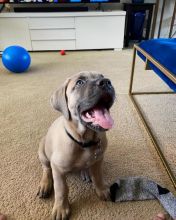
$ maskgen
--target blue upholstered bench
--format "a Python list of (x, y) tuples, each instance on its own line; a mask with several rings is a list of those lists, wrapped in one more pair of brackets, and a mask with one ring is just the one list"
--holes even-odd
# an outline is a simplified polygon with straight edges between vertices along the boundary
[[(172, 38), (174, 39), (154, 39), (141, 42), (138, 46), (146, 52), (151, 56), (174, 75), (176, 78), (176, 38)], [(149, 63), (148, 63), (151, 69), (154, 70), (155, 73), (174, 91), (176, 91), (176, 83), (175, 83), (172, 81), (161, 71), (153, 64), (149, 61)], [(138, 51), (138, 55), (145, 61), (146, 59), (146, 57)]]

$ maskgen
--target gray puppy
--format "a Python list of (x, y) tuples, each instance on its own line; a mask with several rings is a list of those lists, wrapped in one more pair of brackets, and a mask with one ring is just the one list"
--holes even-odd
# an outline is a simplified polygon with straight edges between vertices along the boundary
[(67, 219), (70, 213), (70, 208), (68, 198), (68, 187), (67, 187), (65, 175), (69, 172), (76, 170), (88, 169), (95, 187), (96, 192), (99, 197), (104, 200), (110, 200), (110, 192), (103, 179), (102, 168), (103, 155), (107, 146), (107, 141), (105, 131), (111, 128), (113, 124), (113, 121), (110, 115), (109, 110), (113, 104), (115, 96), (115, 92), (110, 80), (106, 78), (101, 74), (94, 72), (86, 72), (86, 71), (77, 74), (66, 80), (66, 81), (60, 88), (56, 90), (51, 98), (51, 103), (54, 108), (64, 114), (53, 122), (45, 137), (41, 140), (39, 148), (39, 158), (42, 164), (43, 171), (43, 175), (41, 180), (38, 194), (40, 198), (48, 197), (54, 184), (55, 201), (52, 213), (52, 220), (60, 220)]

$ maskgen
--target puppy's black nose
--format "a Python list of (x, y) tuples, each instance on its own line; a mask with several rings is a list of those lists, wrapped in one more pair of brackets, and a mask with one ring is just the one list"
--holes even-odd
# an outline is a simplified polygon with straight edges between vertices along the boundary
[(105, 78), (102, 79), (97, 82), (97, 85), (103, 89), (107, 89), (105, 88), (111, 89), (112, 87), (111, 81), (109, 79)]

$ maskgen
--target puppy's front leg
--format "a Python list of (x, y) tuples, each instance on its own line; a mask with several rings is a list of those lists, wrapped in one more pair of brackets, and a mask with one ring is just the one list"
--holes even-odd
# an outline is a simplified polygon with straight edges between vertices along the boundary
[(96, 192), (98, 196), (101, 200), (106, 200), (104, 201), (110, 200), (110, 191), (108, 186), (106, 186), (106, 185), (103, 178), (102, 168), (102, 164), (103, 160), (99, 160), (101, 161), (97, 161), (95, 164), (90, 167), (90, 173), (93, 183), (94, 183)]
[(68, 187), (66, 183), (66, 179), (65, 174), (61, 173), (53, 163), (51, 165), (52, 169), (54, 185), (55, 201), (52, 213), (52, 220), (65, 220), (69, 218), (70, 210), (68, 199)]

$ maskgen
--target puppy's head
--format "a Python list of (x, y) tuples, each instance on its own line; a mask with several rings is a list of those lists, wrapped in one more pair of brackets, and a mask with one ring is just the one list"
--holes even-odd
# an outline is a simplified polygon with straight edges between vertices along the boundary
[(72, 120), (73, 122), (80, 123), (86, 127), (96, 131), (102, 131), (110, 129), (113, 125), (113, 121), (110, 115), (109, 110), (113, 104), (115, 97), (115, 92), (110, 80), (104, 77), (103, 75), (96, 72), (90, 72), (81, 72), (77, 74), (66, 80), (66, 82), (55, 92), (51, 98), (51, 103), (54, 108), (59, 111), (63, 113), (63, 114), (67, 120)]

